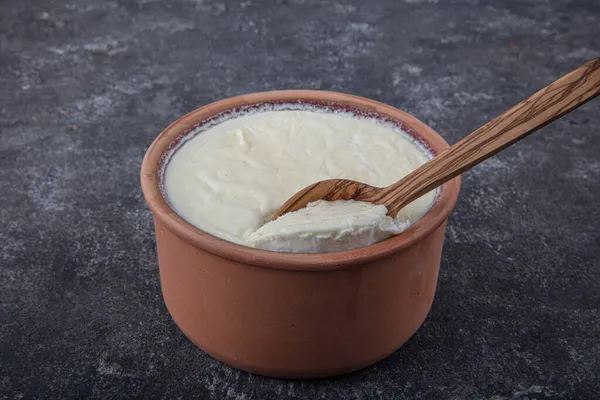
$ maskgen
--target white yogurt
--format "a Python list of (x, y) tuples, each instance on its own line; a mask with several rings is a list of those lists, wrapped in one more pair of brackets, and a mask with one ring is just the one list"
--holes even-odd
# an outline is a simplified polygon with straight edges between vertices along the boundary
[(276, 251), (309, 253), (347, 250), (368, 245), (387, 238), (404, 230), (424, 215), (435, 201), (435, 191), (427, 194), (404, 208), (395, 219), (386, 216), (387, 208), (368, 203), (351, 201), (317, 202), (304, 209), (283, 216), (265, 225), (271, 215), (290, 197), (302, 188), (321, 180), (333, 178), (345, 178), (381, 187), (395, 182), (428, 160), (431, 156), (398, 127), (372, 119), (356, 117), (350, 114), (300, 110), (282, 110), (243, 114), (212, 126), (187, 140), (171, 155), (164, 170), (163, 183), (166, 198), (175, 211), (191, 224), (204, 231), (234, 243)]

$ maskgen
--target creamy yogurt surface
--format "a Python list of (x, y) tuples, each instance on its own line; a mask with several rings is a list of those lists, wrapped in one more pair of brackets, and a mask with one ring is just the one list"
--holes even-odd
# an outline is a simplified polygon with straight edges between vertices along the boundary
[(403, 231), (426, 213), (435, 201), (435, 192), (431, 192), (405, 207), (394, 220), (389, 217), (384, 206), (355, 201), (315, 202), (307, 207), (269, 222), (270, 216), (290, 197), (302, 188), (321, 180), (335, 178), (351, 179), (379, 187), (390, 185), (427, 161), (431, 155), (407, 134), (394, 125), (345, 113), (329, 112), (317, 109), (265, 111), (243, 114), (211, 126), (186, 140), (175, 150), (166, 163), (162, 183), (167, 201), (180, 216), (201, 230), (234, 243), (275, 251), (310, 253), (340, 251), (369, 245)]

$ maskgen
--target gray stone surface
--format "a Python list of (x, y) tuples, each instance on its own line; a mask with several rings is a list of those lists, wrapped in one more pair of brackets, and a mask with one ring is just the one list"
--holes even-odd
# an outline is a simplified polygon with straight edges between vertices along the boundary
[(340, 378), (320, 381), (284, 381), (255, 376), (226, 367), (195, 348), (173, 324), (161, 299), (152, 222), (139, 188), (138, 171), (145, 150), (161, 129), (178, 116), (214, 100), (248, 92), (290, 88), (324, 89), (358, 94), (397, 106), (426, 121), (452, 142), (552, 80), (600, 53), (600, 3), (596, 1), (387, 0), (377, 1), (266, 1), (152, 0), (122, 1), (2, 0), (0, 10), (0, 398), (153, 398), (284, 399), (353, 398), (412, 399), (598, 398), (600, 391), (600, 99), (592, 102), (465, 175), (462, 194), (449, 224), (437, 297), (426, 323), (404, 347), (372, 368)]

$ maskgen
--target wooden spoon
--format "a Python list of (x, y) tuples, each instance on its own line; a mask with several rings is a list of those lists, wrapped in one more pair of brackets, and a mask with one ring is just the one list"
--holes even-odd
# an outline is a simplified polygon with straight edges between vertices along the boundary
[(321, 199), (330, 201), (339, 200), (353, 200), (369, 202), (387, 206), (389, 216), (395, 217), (402, 208), (418, 198), (472, 167), (578, 107), (600, 94), (600, 57), (597, 57), (544, 88), (478, 129), (392, 185), (383, 188), (379, 188), (355, 181), (343, 179), (333, 179), (321, 181), (304, 188), (289, 199), (274, 215), (272, 219), (304, 207), (309, 203)]

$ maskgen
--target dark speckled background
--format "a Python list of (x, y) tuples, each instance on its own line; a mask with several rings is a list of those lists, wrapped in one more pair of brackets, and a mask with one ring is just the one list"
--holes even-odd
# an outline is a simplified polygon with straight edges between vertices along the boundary
[(341, 378), (319, 381), (284, 381), (255, 376), (226, 367), (195, 348), (173, 324), (161, 299), (151, 216), (142, 199), (137, 173), (146, 147), (171, 120), (199, 106), (231, 95), (275, 89), (306, 88), (340, 91), (369, 97), (407, 110), (431, 125), (452, 143), (542, 86), (600, 53), (600, 3), (596, 1), (387, 0), (375, 1), (243, 1), (175, 0), (169, 1), (1, 0), (0, 13), (0, 398), (114, 398), (317, 399), (324, 398), (426, 399), (599, 398), (600, 380), (600, 99), (585, 106), (466, 174), (460, 199), (449, 224), (437, 297), (426, 323), (404, 347), (372, 368)]

